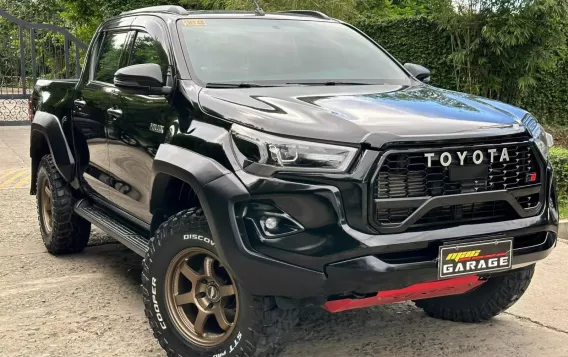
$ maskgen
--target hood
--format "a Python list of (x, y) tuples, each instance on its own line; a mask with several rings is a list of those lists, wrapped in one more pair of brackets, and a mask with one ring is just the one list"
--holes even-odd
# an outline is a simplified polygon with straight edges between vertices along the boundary
[(381, 147), (385, 142), (396, 141), (437, 140), (514, 134), (525, 131), (520, 121), (526, 112), (513, 106), (483, 98), (422, 85), (407, 88), (394, 85), (364, 85), (360, 86), (310, 86), (270, 87), (243, 89), (203, 89), (199, 94), (199, 103), (205, 113), (273, 134), (343, 143), (356, 144), (365, 142), (375, 147)]

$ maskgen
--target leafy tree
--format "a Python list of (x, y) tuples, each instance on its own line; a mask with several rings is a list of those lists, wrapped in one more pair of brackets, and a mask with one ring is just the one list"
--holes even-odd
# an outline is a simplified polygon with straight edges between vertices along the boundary
[(44, 0), (40, 1), (32, 0), (0, 0), (0, 8), (14, 16), (29, 22), (43, 23), (47, 23), (59, 25), (65, 24), (59, 14), (64, 9), (58, 2), (58, 0)]
[[(324, 1), (308, 0), (258, 0), (259, 3), (265, 11), (298, 10), (314, 10), (323, 12), (330, 16), (348, 21), (361, 16), (367, 17), (371, 16), (380, 17), (407, 16), (431, 13), (430, 0), (328, 0)], [(251, 0), (201, 0), (201, 5), (205, 7), (219, 9), (226, 9), (249, 10), (254, 9), (254, 2)]]
[[(266, 1), (257, 0), (264, 11), (301, 10), (313, 10), (323, 12), (330, 16), (343, 19), (349, 19), (353, 18), (358, 14), (357, 10), (358, 0), (328, 0), (324, 1), (308, 0), (264, 0)], [(252, 10), (255, 8), (254, 0), (202, 0), (201, 3), (205, 7), (217, 9)]]
[(420, 15), (427, 15), (432, 13), (432, 0), (358, 0), (357, 8), (362, 17), (368, 18), (371, 17), (385, 18), (396, 17), (404, 17)]
[(459, 2), (459, 6), (440, 8), (435, 17), (443, 29), (450, 31), (452, 52), (450, 58), (455, 68), (455, 75), (458, 89), (515, 104), (528, 94), (528, 90), (534, 87), (539, 77), (556, 68), (559, 61), (566, 57), (567, 49), (567, 34), (568, 2), (564, 0), (469, 0)]
[[(505, 101), (514, 104), (530, 103), (541, 111), (548, 107), (547, 101), (564, 102), (566, 87), (558, 88), (558, 73), (563, 74), (567, 66), (568, 0), (257, 0), (267, 12), (294, 9), (308, 9), (321, 11), (333, 17), (356, 23), (385, 46), (400, 59), (420, 61), (427, 54), (431, 62), (422, 62), (434, 69), (434, 82), (446, 87)], [(223, 9), (254, 10), (254, 0), (0, 0), (0, 8), (26, 21), (55, 24), (66, 28), (84, 42), (88, 43), (96, 29), (103, 21), (124, 11), (147, 6), (171, 4), (191, 9)], [(62, 59), (63, 36), (39, 30), (36, 36), (38, 65), (49, 75), (57, 77), (66, 71)], [(17, 27), (0, 18), (0, 77), (19, 79), (19, 40)], [(536, 88), (555, 88), (554, 93), (546, 96), (547, 100), (537, 101), (533, 99)], [(392, 28), (399, 19), (403, 20), (402, 30)], [(565, 110), (554, 110), (553, 118)], [(405, 33), (404, 39), (400, 39), (399, 33)]]
[[(0, 8), (24, 20), (29, 21), (55, 24), (66, 27), (83, 42), (89, 42), (97, 27), (105, 20), (122, 12), (147, 6), (166, 5), (179, 5), (189, 9), (217, 9), (254, 10), (254, 0), (41, 0), (0, 0)], [(394, 16), (404, 16), (429, 13), (431, 8), (429, 0), (327, 0), (323, 1), (315, 0), (257, 0), (265, 11), (297, 10), (302, 9), (321, 11), (331, 16), (344, 20), (350, 21), (361, 16), (389, 17)]]
[[(19, 31), (18, 26), (0, 17), (0, 86), (20, 86), (20, 54)], [(36, 71), (38, 75), (42, 74), (48, 77), (62, 77), (65, 72), (64, 53), (64, 36), (51, 31), (37, 30), (35, 36), (36, 48)], [(49, 23), (61, 26), (65, 26), (65, 21), (59, 14), (62, 9), (55, 0), (36, 1), (32, 0), (0, 0), (0, 8), (14, 16), (29, 22), (42, 23)], [(25, 69), (27, 76), (31, 76), (31, 57), (29, 39), (30, 33), (28, 29), (23, 28), (24, 43)]]
[(60, 14), (69, 26), (72, 26), (74, 34), (84, 42), (88, 43), (99, 25), (105, 20), (122, 12), (147, 6), (159, 5), (169, 3), (169, 1), (151, 0), (54, 0), (49, 1), (56, 1), (64, 9)]

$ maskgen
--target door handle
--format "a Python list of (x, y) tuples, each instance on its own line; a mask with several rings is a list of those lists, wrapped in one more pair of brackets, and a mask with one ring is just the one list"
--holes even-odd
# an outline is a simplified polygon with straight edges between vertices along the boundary
[(113, 108), (106, 109), (108, 114), (112, 120), (115, 120), (122, 116), (123, 113), (122, 110)]
[(74, 100), (74, 102), (75, 106), (79, 107), (83, 107), (87, 104), (85, 100), (79, 99), (78, 99)]

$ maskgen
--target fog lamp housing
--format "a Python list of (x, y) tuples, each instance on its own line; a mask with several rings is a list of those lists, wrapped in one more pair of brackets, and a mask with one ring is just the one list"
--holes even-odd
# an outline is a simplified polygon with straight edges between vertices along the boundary
[(288, 214), (276, 207), (268, 204), (260, 203), (250, 203), (246, 208), (244, 214), (244, 218), (253, 222), (261, 238), (268, 239), (275, 239), (298, 233), (304, 231), (304, 227), (297, 221)]

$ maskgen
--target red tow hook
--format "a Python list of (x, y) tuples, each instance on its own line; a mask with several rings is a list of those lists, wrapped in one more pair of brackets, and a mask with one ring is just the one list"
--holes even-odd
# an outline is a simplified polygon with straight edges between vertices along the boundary
[(326, 302), (323, 307), (330, 312), (335, 313), (355, 309), (367, 307), (394, 303), (406, 301), (460, 294), (465, 293), (485, 283), (485, 280), (479, 280), (479, 276), (467, 276), (455, 278), (416, 284), (402, 289), (382, 291), (372, 297), (360, 299), (346, 299), (330, 301)]

